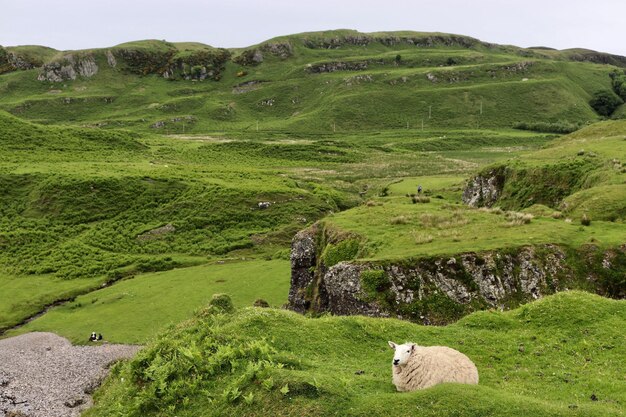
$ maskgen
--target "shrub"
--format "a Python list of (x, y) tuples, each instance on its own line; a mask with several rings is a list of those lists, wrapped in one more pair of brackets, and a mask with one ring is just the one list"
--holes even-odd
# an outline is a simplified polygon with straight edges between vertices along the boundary
[(602, 90), (595, 93), (589, 103), (590, 105), (599, 115), (607, 117), (611, 115), (623, 102), (621, 98), (612, 92), (607, 90)]
[(526, 130), (547, 133), (557, 133), (564, 134), (571, 133), (579, 129), (583, 126), (579, 123), (575, 123), (566, 121), (559, 121), (557, 122), (518, 122), (513, 124), (513, 129)]
[(209, 303), (210, 306), (222, 311), (223, 312), (230, 313), (234, 312), (234, 306), (231, 299), (229, 295), (225, 294), (214, 294), (211, 299)]

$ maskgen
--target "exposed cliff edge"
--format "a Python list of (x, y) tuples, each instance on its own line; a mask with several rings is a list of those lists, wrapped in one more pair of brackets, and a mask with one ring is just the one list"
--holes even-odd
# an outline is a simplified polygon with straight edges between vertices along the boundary
[[(338, 241), (337, 236), (317, 224), (298, 233), (293, 239), (291, 257), (292, 274), (288, 308), (302, 313), (309, 312), (318, 313), (327, 312), (340, 315), (392, 316), (428, 324), (446, 324), (477, 310), (493, 308), (508, 309), (549, 294), (570, 289), (583, 289), (614, 298), (626, 298), (626, 285), (621, 277), (626, 276), (626, 245), (608, 250), (603, 250), (591, 245), (576, 249), (558, 245), (540, 245), (498, 250), (392, 261), (371, 261), (341, 260), (341, 256), (329, 257), (328, 248), (337, 248), (344, 242), (355, 241), (351, 236)], [(348, 257), (353, 256), (356, 251), (344, 250)]]
[(74, 80), (79, 76), (85, 78), (89, 78), (97, 74), (99, 69), (94, 56), (90, 54), (86, 55), (79, 55), (69, 54), (64, 56), (61, 60), (49, 63), (43, 66), (37, 79), (40, 81), (57, 82), (61, 82), (70, 80)]

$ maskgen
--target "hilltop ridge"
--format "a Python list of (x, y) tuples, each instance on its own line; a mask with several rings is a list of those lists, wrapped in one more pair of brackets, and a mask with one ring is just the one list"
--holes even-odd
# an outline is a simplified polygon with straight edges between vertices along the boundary
[[(273, 131), (321, 132), (409, 128), (454, 128), (509, 127), (522, 123), (583, 123), (596, 121), (601, 118), (588, 103), (596, 92), (613, 89), (610, 74), (626, 67), (626, 57), (581, 49), (559, 51), (545, 48), (524, 48), (490, 43), (462, 35), (406, 31), (363, 33), (352, 30), (334, 30), (281, 36), (244, 48), (221, 48), (194, 42), (169, 42), (155, 39), (123, 43), (109, 48), (68, 51), (32, 46), (0, 48), (0, 108), (20, 117), (48, 124), (61, 122), (108, 128), (122, 127), (160, 133)], [(625, 114), (622, 108), (615, 115)]]

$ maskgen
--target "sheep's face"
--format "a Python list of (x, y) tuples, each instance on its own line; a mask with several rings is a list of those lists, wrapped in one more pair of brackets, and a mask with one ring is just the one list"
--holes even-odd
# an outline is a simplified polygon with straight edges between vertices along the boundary
[(389, 345), (394, 351), (394, 355), (392, 363), (395, 366), (405, 366), (409, 359), (409, 358), (415, 349), (415, 344), (411, 343), (407, 343), (400, 345), (398, 345), (391, 341), (388, 341)]

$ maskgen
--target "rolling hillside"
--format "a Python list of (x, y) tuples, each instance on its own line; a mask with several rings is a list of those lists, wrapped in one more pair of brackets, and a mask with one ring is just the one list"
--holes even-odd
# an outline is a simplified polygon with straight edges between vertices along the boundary
[(565, 122), (580, 124), (596, 121), (598, 117), (588, 103), (595, 91), (612, 89), (609, 74), (616, 65), (626, 66), (626, 58), (584, 50), (557, 51), (539, 48), (529, 49), (491, 44), (463, 36), (435, 33), (405, 32), (365, 33), (343, 30), (300, 34), (276, 38), (246, 49), (226, 50), (195, 43), (172, 43), (154, 40), (125, 43), (108, 49), (60, 52), (41, 47), (7, 47), (3, 55), (28, 64), (17, 67), (5, 57), (4, 74), (0, 76), (0, 108), (20, 117), (45, 123), (68, 123), (104, 127), (124, 127), (160, 133), (227, 132), (285, 131), (292, 132), (343, 132), (357, 130), (416, 128), (472, 128), (489, 127), (510, 128), (514, 123)]

